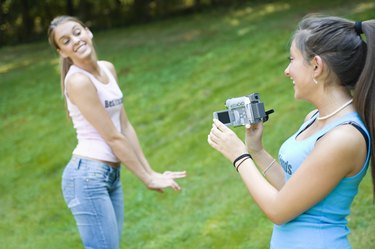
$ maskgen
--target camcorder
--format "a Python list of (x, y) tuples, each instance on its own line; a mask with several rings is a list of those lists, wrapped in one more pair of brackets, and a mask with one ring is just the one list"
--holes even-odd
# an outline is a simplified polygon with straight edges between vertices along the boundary
[(213, 117), (228, 126), (243, 126), (247, 124), (255, 124), (261, 122), (266, 122), (268, 119), (270, 114), (274, 112), (273, 108), (265, 112), (264, 103), (260, 101), (259, 93), (253, 93), (246, 96), (234, 98), (227, 99), (225, 103), (227, 110), (218, 111), (213, 113)]

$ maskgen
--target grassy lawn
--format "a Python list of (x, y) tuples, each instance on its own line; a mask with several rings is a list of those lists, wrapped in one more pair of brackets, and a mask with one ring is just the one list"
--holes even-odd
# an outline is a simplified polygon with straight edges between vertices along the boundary
[[(183, 188), (179, 194), (169, 190), (164, 195), (149, 191), (131, 174), (124, 168), (122, 178), (125, 193), (126, 217), (122, 240), (122, 248), (139, 249), (203, 249), (268, 248), (272, 225), (254, 203), (231, 164), (210, 147), (206, 141), (211, 126), (212, 112), (223, 109), (225, 99), (258, 91), (267, 108), (274, 108), (275, 112), (265, 126), (264, 145), (276, 157), (280, 144), (299, 127), (305, 115), (312, 107), (306, 103), (294, 101), (292, 83), (283, 74), (289, 52), (289, 38), (299, 20), (308, 12), (318, 12), (361, 20), (375, 18), (375, 4), (373, 0), (331, 1), (312, 1), (302, 0), (295, 3), (284, 1), (251, 4), (235, 9), (223, 9), (146, 25), (95, 33), (95, 41), (100, 58), (112, 61), (117, 68), (120, 84), (125, 96), (125, 106), (151, 164), (157, 170), (188, 170), (189, 177), (179, 181)], [(1, 48), (0, 53), (0, 232), (1, 248), (12, 249), (68, 249), (82, 248), (73, 218), (63, 202), (60, 187), (62, 170), (69, 159), (76, 142), (75, 133), (70, 122), (66, 119), (60, 90), (57, 56), (44, 40), (35, 44)], [(372, 202), (371, 180), (368, 174), (361, 185), (349, 219), (349, 225), (352, 231), (350, 238), (354, 249), (375, 248), (375, 214)], [(242, 135), (243, 129), (236, 127), (235, 131)]]

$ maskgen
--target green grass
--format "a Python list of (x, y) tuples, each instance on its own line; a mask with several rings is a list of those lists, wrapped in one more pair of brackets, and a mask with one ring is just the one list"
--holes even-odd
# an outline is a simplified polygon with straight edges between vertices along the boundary
[[(294, 101), (291, 83), (283, 74), (289, 52), (288, 44), (290, 36), (300, 18), (310, 12), (319, 12), (361, 20), (375, 18), (375, 5), (373, 1), (306, 1), (294, 3), (281, 2), (252, 4), (236, 9), (226, 9), (140, 26), (95, 33), (95, 41), (100, 58), (112, 61), (117, 68), (120, 83), (125, 95), (125, 106), (151, 165), (157, 170), (188, 170), (189, 177), (179, 181), (183, 188), (179, 194), (169, 190), (164, 195), (149, 191), (129, 171), (123, 171), (126, 219), (122, 239), (122, 248), (141, 249), (197, 249), (268, 248), (272, 225), (254, 203), (230, 163), (205, 142), (211, 126), (212, 112), (222, 109), (225, 99), (258, 91), (267, 108), (274, 108), (276, 112), (265, 125), (264, 145), (275, 157), (281, 143), (298, 128), (307, 111), (312, 108), (308, 104)], [(9, 249), (82, 248), (73, 218), (63, 202), (60, 187), (61, 173), (76, 143), (73, 126), (66, 120), (60, 93), (57, 56), (46, 41), (34, 44), (0, 48), (0, 231), (1, 247)], [(375, 217), (372, 202), (371, 181), (368, 173), (360, 188), (359, 195), (355, 200), (349, 222), (352, 231), (350, 238), (354, 249), (375, 248)], [(243, 130), (237, 127), (236, 132), (242, 136)]]

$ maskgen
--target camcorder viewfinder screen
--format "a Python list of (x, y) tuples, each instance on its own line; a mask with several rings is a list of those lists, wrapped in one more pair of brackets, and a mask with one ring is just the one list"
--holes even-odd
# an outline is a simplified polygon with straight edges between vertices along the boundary
[(230, 123), (230, 120), (228, 111), (224, 111), (226, 112), (219, 112), (217, 113), (218, 117), (218, 120), (225, 124)]

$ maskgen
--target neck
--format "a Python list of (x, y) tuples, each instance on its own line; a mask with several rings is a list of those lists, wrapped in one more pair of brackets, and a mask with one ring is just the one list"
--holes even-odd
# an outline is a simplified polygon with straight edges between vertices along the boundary
[(73, 63), (77, 66), (81, 68), (95, 76), (97, 75), (101, 75), (101, 69), (99, 65), (97, 60), (89, 60), (85, 61), (81, 61), (78, 63)]
[(91, 53), (87, 57), (74, 60), (73, 63), (77, 66), (83, 69), (88, 72), (92, 73), (93, 75), (100, 74), (100, 70), (101, 71), (99, 66), (97, 57), (95, 51)]
[(322, 116), (323, 115), (318, 115), (320, 116), (316, 119), (318, 120), (325, 120), (330, 118), (334, 116), (343, 110), (347, 107), (352, 103), (353, 99), (350, 99), (350, 100), (341, 105), (334, 110), (330, 113), (326, 115)]

